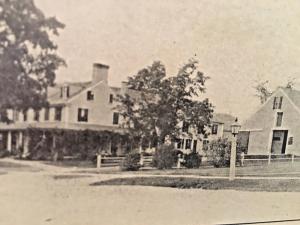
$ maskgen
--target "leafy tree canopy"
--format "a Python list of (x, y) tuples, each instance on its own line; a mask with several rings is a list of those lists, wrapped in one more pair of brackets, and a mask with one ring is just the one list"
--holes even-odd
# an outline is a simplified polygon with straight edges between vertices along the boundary
[(24, 110), (30, 107), (39, 108), (46, 103), (46, 99), (47, 87), (54, 84), (55, 76), (55, 72), (60, 66), (65, 65), (65, 61), (56, 54), (57, 46), (50, 38), (58, 35), (58, 30), (64, 28), (63, 24), (53, 17), (49, 18), (45, 17), (42, 11), (35, 6), (33, 0), (0, 0), (0, 91), (0, 100), (1, 118), (5, 119), (5, 113), (7, 108), (15, 108), (20, 110)]
[(119, 103), (117, 107), (125, 119), (124, 126), (128, 128), (133, 135), (149, 138), (154, 136), (158, 137), (159, 141), (162, 143), (168, 135), (174, 140), (178, 135), (180, 131), (180, 122), (185, 122), (189, 124), (194, 125), (196, 129), (199, 128), (200, 133), (204, 133), (205, 126), (209, 124), (212, 117), (213, 107), (208, 99), (199, 100), (201, 93), (205, 92), (205, 83), (208, 77), (198, 70), (198, 62), (192, 59), (181, 68), (175, 76), (167, 76), (165, 66), (160, 62), (155, 62), (150, 66), (141, 70), (135, 75), (128, 78), (128, 92), (119, 96)]

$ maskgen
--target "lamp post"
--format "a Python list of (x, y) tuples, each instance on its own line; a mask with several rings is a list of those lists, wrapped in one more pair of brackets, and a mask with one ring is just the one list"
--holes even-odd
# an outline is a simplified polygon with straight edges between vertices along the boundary
[(230, 180), (234, 180), (235, 176), (236, 157), (236, 155), (237, 139), (237, 135), (241, 127), (242, 126), (238, 123), (238, 119), (237, 117), (235, 121), (231, 126), (231, 131), (233, 135), (231, 147), (230, 167), (229, 181)]

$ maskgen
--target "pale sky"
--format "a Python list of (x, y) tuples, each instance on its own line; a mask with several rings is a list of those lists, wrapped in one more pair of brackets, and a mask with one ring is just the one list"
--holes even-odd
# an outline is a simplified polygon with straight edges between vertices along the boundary
[(55, 16), (67, 26), (56, 40), (60, 55), (66, 59), (68, 67), (59, 70), (56, 81), (83, 81), (91, 79), (92, 67), (93, 62), (109, 64), (110, 68), (109, 75), (109, 83), (114, 86), (119, 86), (121, 81), (134, 74), (139, 70), (149, 65), (155, 60), (160, 60), (165, 64), (169, 75), (176, 74), (178, 68), (193, 57), (200, 61), (200, 70), (211, 78), (207, 84), (207, 91), (206, 95), (216, 107), (214, 111), (230, 113), (244, 120), (257, 110), (259, 103), (258, 97), (254, 97), (254, 81), (261, 77), (269, 80), (272, 88), (286, 84), (288, 79), (293, 78), (300, 80), (300, 1), (252, 0), (253, 1), (238, 0), (122, 0), (35, 0), (37, 6), (42, 9), (47, 16)]

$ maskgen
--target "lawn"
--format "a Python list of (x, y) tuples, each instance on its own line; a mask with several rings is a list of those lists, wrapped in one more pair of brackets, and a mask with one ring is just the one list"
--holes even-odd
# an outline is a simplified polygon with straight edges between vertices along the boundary
[(37, 172), (41, 170), (41, 169), (34, 168), (30, 166), (26, 165), (23, 165), (19, 163), (8, 162), (0, 161), (0, 169), (4, 171), (24, 171)]
[(148, 186), (163, 187), (180, 188), (187, 189), (191, 188), (196, 189), (219, 190), (230, 189), (230, 190), (249, 191), (255, 191), (259, 192), (263, 191), (270, 192), (300, 192), (300, 180), (286, 179), (282, 180), (278, 179), (265, 180), (267, 179), (251, 180), (247, 180), (237, 179), (233, 181), (229, 181), (228, 179), (205, 179), (199, 178), (177, 177), (169, 177), (141, 177), (119, 178), (102, 181), (91, 184), (93, 186), (121, 185), (129, 185)]
[(71, 167), (88, 168), (94, 168), (96, 167), (94, 163), (92, 161), (88, 160), (64, 160), (60, 161), (55, 161), (57, 162), (51, 161), (45, 161), (44, 163), (48, 165), (51, 165), (61, 167), (66, 167), (64, 168)]

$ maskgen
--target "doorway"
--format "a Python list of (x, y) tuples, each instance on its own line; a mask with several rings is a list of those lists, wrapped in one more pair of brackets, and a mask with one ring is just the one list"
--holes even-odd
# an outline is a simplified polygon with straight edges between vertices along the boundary
[(274, 130), (273, 133), (272, 143), (271, 152), (273, 154), (285, 154), (287, 141), (288, 131), (286, 130)]

